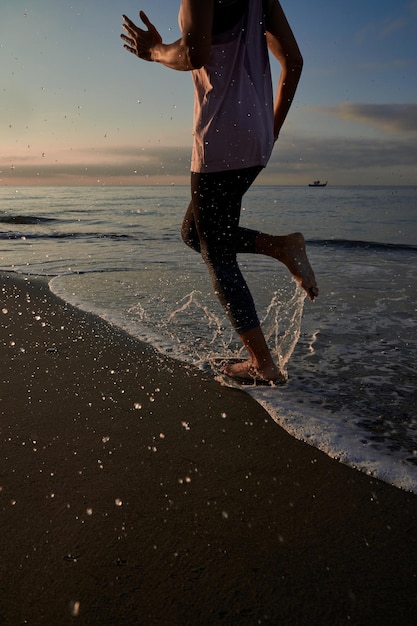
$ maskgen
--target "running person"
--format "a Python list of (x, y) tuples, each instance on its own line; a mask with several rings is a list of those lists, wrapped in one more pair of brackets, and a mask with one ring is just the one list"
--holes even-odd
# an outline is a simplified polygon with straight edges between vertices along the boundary
[[(260, 326), (253, 299), (237, 262), (237, 254), (242, 252), (268, 255), (284, 263), (312, 301), (319, 294), (316, 280), (306, 254), (304, 238), (301, 233), (277, 236), (239, 227), (242, 198), (268, 161), (292, 102), (302, 70), (303, 60), (296, 41), (278, 0), (182, 0), (179, 13), (179, 21), (182, 37), (172, 44), (165, 44), (155, 27), (142, 11), (140, 16), (147, 30), (140, 29), (125, 15), (122, 36), (127, 50), (144, 60), (158, 62), (174, 70), (191, 71), (194, 82), (194, 137), (191, 167), (191, 200), (182, 227), (183, 241), (201, 254), (208, 268), (216, 294), (249, 354), (249, 359), (241, 363), (230, 363), (223, 368), (225, 374), (240, 381), (281, 382), (282, 376), (273, 359)], [(281, 65), (281, 72), (274, 100), (269, 60), (268, 48)]]

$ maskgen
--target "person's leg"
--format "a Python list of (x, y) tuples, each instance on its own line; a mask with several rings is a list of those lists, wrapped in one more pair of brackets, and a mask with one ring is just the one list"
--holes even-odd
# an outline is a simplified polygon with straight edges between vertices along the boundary
[(242, 197), (258, 174), (261, 168), (252, 168), (248, 170), (211, 174), (192, 174), (192, 202), (185, 216), (182, 231), (183, 240), (193, 248), (200, 251), (211, 275), (215, 291), (228, 316), (249, 353), (250, 359), (244, 363), (225, 365), (224, 373), (232, 377), (251, 380), (255, 377), (270, 381), (280, 380), (280, 373), (273, 360), (261, 329), (252, 297), (238, 265), (236, 256), (238, 252), (255, 252), (258, 233), (249, 229), (239, 228), (239, 221)]
[[(182, 223), (181, 234), (183, 240), (185, 244), (194, 250), (200, 253), (200, 241), (194, 217), (194, 204), (192, 200), (187, 209)], [(259, 232), (254, 230), (238, 226), (236, 237), (236, 250), (237, 254), (242, 253), (256, 254), (256, 242)]]
[[(288, 269), (295, 279), (306, 292), (311, 301), (318, 296), (319, 292), (314, 273), (307, 256), (304, 238), (300, 232), (282, 236), (276, 236), (238, 226), (236, 240), (236, 247), (237, 253), (246, 253), (261, 254), (272, 257), (286, 265)], [(193, 211), (193, 202), (191, 202), (186, 213), (183, 224), (182, 233), (184, 242), (196, 251), (200, 252), (199, 236), (195, 225)]]
[(249, 359), (242, 362), (224, 364), (222, 372), (228, 376), (242, 381), (255, 382), (256, 380), (260, 382), (271, 382), (278, 384), (285, 382), (285, 378), (275, 363), (273, 359), (260, 325), (247, 331), (238, 333), (241, 341), (249, 353)]
[[(259, 172), (259, 168), (251, 168), (247, 170), (204, 174), (192, 173), (192, 220), (190, 208), (187, 212), (182, 232), (184, 240), (195, 249), (199, 249), (209, 271), (215, 291), (233, 326), (239, 332), (255, 327), (259, 322), (251, 294), (237, 262), (238, 232), (242, 197)], [(200, 242), (196, 245), (196, 238)]]
[(188, 207), (183, 220), (181, 231), (181, 235), (182, 239), (186, 245), (194, 250), (199, 253), (201, 253), (200, 242), (194, 218), (194, 204), (192, 200)]
[[(225, 371), (229, 376), (252, 379), (254, 370), (269, 381), (279, 378), (279, 373), (273, 361), (258, 322), (252, 298), (238, 267), (236, 257), (237, 253), (252, 253), (270, 256), (285, 264), (298, 283), (302, 286), (311, 300), (319, 294), (313, 271), (307, 258), (304, 239), (300, 232), (282, 236), (275, 236), (238, 226), (242, 198), (261, 168), (254, 169), (211, 175), (192, 175), (192, 191), (193, 199), (188, 208), (183, 222), (182, 235), (184, 242), (195, 250), (201, 253), (200, 236), (204, 242), (202, 254), (207, 264), (214, 283), (216, 292), (251, 357), (248, 362), (227, 365)], [(251, 311), (250, 317), (237, 322), (242, 318), (236, 303), (240, 303), (240, 309)]]

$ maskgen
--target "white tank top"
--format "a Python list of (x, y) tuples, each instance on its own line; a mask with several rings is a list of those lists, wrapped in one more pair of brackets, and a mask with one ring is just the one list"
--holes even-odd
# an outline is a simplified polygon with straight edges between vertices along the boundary
[[(247, 12), (232, 30), (213, 37), (209, 63), (200, 69), (192, 71), (194, 83), (194, 137), (191, 167), (191, 171), (208, 173), (267, 165), (274, 144), (273, 127), (273, 94), (268, 51), (266, 42), (262, 0), (249, 0)], [(181, 28), (181, 9), (178, 21)]]

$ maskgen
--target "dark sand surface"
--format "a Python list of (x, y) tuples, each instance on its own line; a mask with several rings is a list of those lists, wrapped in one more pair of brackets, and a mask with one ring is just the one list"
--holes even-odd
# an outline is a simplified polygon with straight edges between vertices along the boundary
[(97, 318), (74, 309), (51, 295), (45, 281), (4, 274), (1, 281), (0, 484), (0, 624), (91, 625), (310, 625), (417, 625), (417, 498), (338, 463), (317, 450), (290, 437), (243, 391), (225, 388), (194, 369), (169, 360)]

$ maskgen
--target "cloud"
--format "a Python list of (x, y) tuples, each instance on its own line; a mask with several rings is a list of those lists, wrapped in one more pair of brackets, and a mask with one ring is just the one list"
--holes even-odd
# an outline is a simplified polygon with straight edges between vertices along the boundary
[(393, 19), (389, 19), (389, 18), (380, 23), (379, 34), (380, 38), (384, 38), (392, 34), (401, 30), (406, 24), (406, 20), (401, 18)]
[[(269, 164), (258, 182), (266, 184), (304, 184), (318, 178), (328, 179), (334, 184), (417, 184), (417, 143), (414, 136), (402, 136), (383, 139), (358, 138), (294, 137), (284, 135), (277, 143)], [(98, 184), (119, 185), (168, 184), (189, 184), (189, 173), (190, 151), (186, 148), (157, 147), (141, 150), (122, 145), (95, 151), (95, 159), (87, 163), (82, 159), (75, 163), (48, 164), (43, 162), (36, 165), (23, 161), (17, 162), (13, 170), (8, 167), (0, 167), (0, 180), (3, 185), (41, 184), (48, 185), (93, 185)]]
[(377, 40), (382, 41), (394, 35), (401, 36), (403, 31), (415, 28), (415, 19), (417, 16), (417, 0), (412, 0), (401, 7), (399, 4), (395, 6), (396, 10), (395, 14), (389, 15), (374, 21), (367, 24), (357, 32), (356, 39), (359, 44), (367, 42), (371, 39), (375, 41)]
[(153, 174), (160, 173), (161, 168), (168, 168), (184, 174), (184, 167), (188, 171), (190, 166), (191, 148), (187, 147), (155, 146), (138, 148), (137, 146), (125, 145), (115, 145), (115, 146), (95, 148), (83, 148), (82, 153), (101, 162), (106, 161), (116, 164), (121, 168), (130, 167), (149, 170)]
[(415, 166), (417, 159), (417, 146), (415, 140), (393, 140), (389, 141), (365, 139), (331, 138), (325, 139), (311, 139), (299, 141), (297, 145), (283, 145), (281, 150), (277, 147), (271, 162), (278, 165), (284, 159), (289, 165), (302, 164), (305, 168), (317, 167), (329, 171), (335, 168), (356, 169), (363, 169), (379, 167), (388, 167)]
[(370, 38), (375, 39), (384, 39), (395, 33), (397, 33), (407, 26), (407, 20), (403, 17), (386, 17), (378, 21), (369, 23), (358, 32), (356, 37), (359, 44), (370, 40)]
[(332, 114), (344, 120), (352, 120), (358, 122), (363, 123), (388, 133), (411, 134), (417, 134), (417, 103), (403, 104), (364, 104), (342, 103), (332, 107), (320, 107), (320, 111)]
[(39, 176), (53, 180), (62, 176), (95, 178), (108, 177), (162, 176), (166, 175), (177, 176), (189, 175), (190, 163), (190, 148), (157, 147), (142, 149), (130, 146), (114, 146), (102, 148), (84, 148), (64, 154), (61, 159), (56, 159), (56, 162), (44, 162), (39, 158), (35, 163), (33, 158), (26, 156), (7, 157), (2, 163), (0, 159), (0, 175), (10, 175), (11, 171), (16, 179), (32, 176)]
[(298, 139), (297, 144), (286, 141), (278, 142), (271, 159), (263, 175), (263, 182), (270, 184), (296, 184), (305, 183), (318, 178), (327, 179), (333, 184), (398, 184), (417, 185), (417, 173), (415, 165), (417, 161), (417, 145), (414, 139), (373, 140), (368, 138), (328, 138), (320, 137)]
[(373, 72), (377, 71), (381, 72), (394, 71), (405, 69), (415, 65), (414, 59), (392, 59), (394, 60), (387, 61), (383, 60), (379, 61), (369, 61), (360, 63), (359, 67), (367, 71), (371, 71)]
[(148, 149), (142, 151), (128, 146), (117, 146), (113, 148), (84, 150), (72, 154), (75, 159), (70, 162), (61, 161), (48, 163), (39, 158), (36, 163), (27, 158), (21, 157), (5, 163), (0, 161), (0, 185), (36, 185), (63, 185), (67, 186), (92, 185), (143, 185), (158, 184), (165, 185), (174, 183), (179, 184), (188, 184), (190, 176), (190, 149), (163, 147)]

